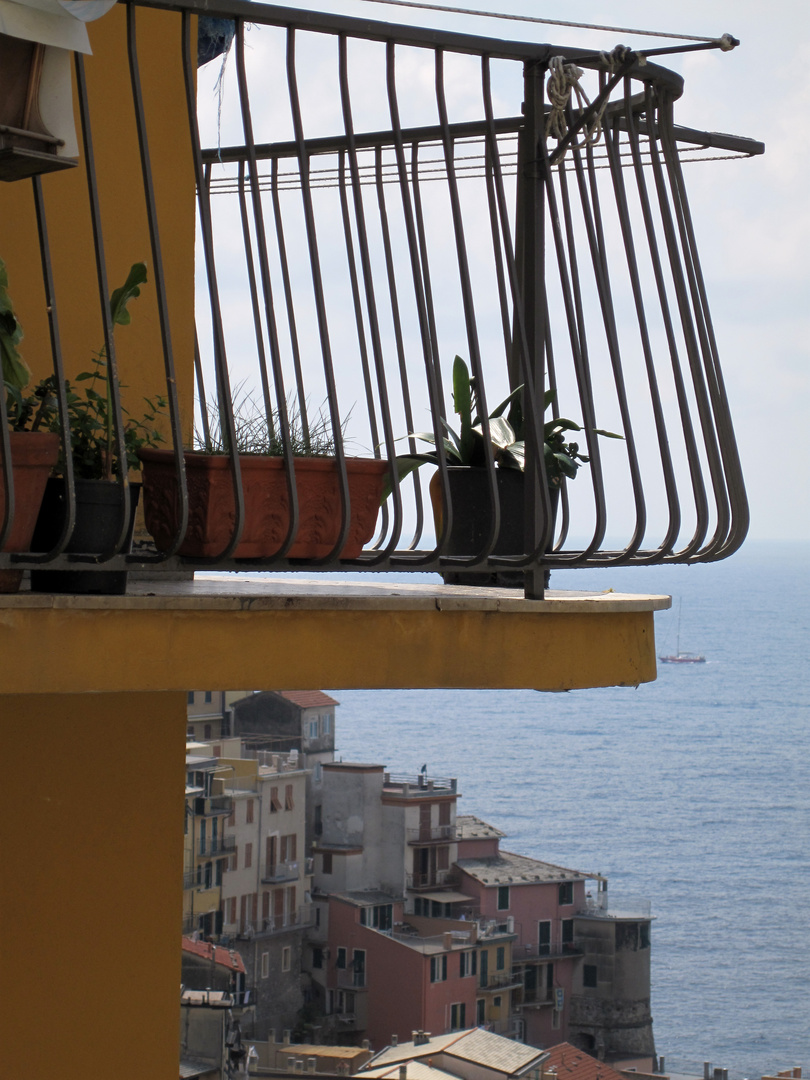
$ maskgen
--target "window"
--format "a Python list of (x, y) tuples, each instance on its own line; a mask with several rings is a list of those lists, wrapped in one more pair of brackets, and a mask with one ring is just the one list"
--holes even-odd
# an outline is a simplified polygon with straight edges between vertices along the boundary
[(596, 989), (598, 985), (598, 975), (597, 966), (585, 964), (583, 967), (583, 987)]
[(254, 799), (248, 799), (246, 803), (246, 823), (248, 824), (253, 823), (254, 819)]
[(235, 805), (233, 803), (231, 813), (227, 819), (226, 824), (230, 827), (234, 827), (236, 822), (235, 815)]
[(281, 810), (281, 804), (278, 793), (279, 791), (278, 787), (271, 787), (270, 792), (270, 812), (277, 812)]
[(333, 857), (331, 852), (324, 852), (322, 855), (322, 872), (327, 875), (331, 875), (333, 871)]
[(460, 977), (473, 976), (477, 975), (477, 954), (475, 950), (468, 952), (463, 952), (459, 954), (460, 965), (459, 970)]
[(336, 968), (341, 969), (345, 969), (347, 965), (347, 951), (345, 947), (338, 947), (336, 951)]
[(476, 1002), (476, 1022), (477, 1026), (483, 1026), (486, 1021), (486, 1003), (484, 998), (479, 998)]
[(322, 766), (321, 762), (316, 762), (314, 768), (313, 775), (314, 783), (319, 784), (322, 782)]
[(561, 921), (561, 938), (563, 946), (572, 945), (574, 940), (574, 919), (565, 919)]
[(237, 898), (232, 896), (229, 900), (229, 917), (228, 921), (232, 924), (235, 924), (237, 920)]
[(322, 969), (324, 957), (323, 949), (321, 947), (313, 946), (312, 955), (312, 965), (313, 969)]
[(223, 878), (223, 873), (226, 860), (222, 859), (216, 860), (215, 879), (215, 883), (217, 886), (221, 886)]
[(500, 1012), (501, 1007), (502, 1003), (502, 998), (500, 995), (496, 995), (493, 999), (493, 1010)]
[(500, 911), (509, 909), (510, 905), (509, 890), (509, 886), (499, 886), (498, 888), (497, 909)]
[(285, 810), (294, 810), (293, 789), (293, 784), (289, 784), (285, 786)]
[(267, 890), (262, 893), (262, 916), (263, 920), (269, 920), (270, 916), (270, 894)]
[(194, 703), (194, 692), (188, 692), (187, 695), (187, 704), (189, 705), (193, 705)]
[(555, 1009), (552, 1013), (552, 1029), (559, 1030), (561, 1026), (561, 1021), (562, 1015), (561, 1011)]
[(287, 946), (282, 948), (281, 961), (281, 970), (285, 973), (289, 972), (291, 968), (291, 948)]
[(318, 719), (307, 721), (307, 737), (313, 740), (318, 738)]
[(645, 949), (650, 947), (650, 924), (645, 922), (639, 924), (639, 949)]
[(204, 702), (207, 704), (212, 703), (212, 691), (204, 691)]
[(465, 1003), (451, 1004), (451, 1031), (464, 1029), (466, 1025), (465, 1020)]
[(366, 954), (365, 950), (359, 950), (355, 949), (353, 952), (352, 969), (353, 973), (353, 985), (356, 987), (365, 987), (365, 970)]
[(360, 909), (360, 921), (361, 925), (372, 927), (379, 930), (390, 930), (392, 927), (392, 917), (393, 905), (387, 904), (385, 905), (378, 905), (371, 907), (364, 907)]
[(265, 979), (269, 977), (269, 952), (263, 952), (261, 955), (261, 978)]
[(297, 838), (296, 834), (291, 834), (280, 837), (280, 859), (282, 863), (292, 862), (295, 861), (297, 852)]
[(573, 882), (566, 882), (560, 884), (558, 887), (558, 902), (560, 906), (564, 906), (573, 904)]
[(332, 728), (332, 716), (329, 714), (321, 714), (321, 720), (322, 732), (324, 736), (331, 734)]
[(451, 817), (451, 804), (448, 802), (443, 802), (439, 804), (439, 826), (449, 826)]
[(437, 847), (437, 861), (436, 865), (438, 870), (447, 870), (449, 867), (449, 847)]
[(247, 869), (252, 866), (252, 843), (246, 843), (245, 847), (244, 864), (244, 868)]
[(434, 983), (437, 982), (446, 981), (447, 977), (447, 955), (445, 955), (431, 957), (430, 964), (430, 981)]
[(212, 737), (212, 724), (204, 724), (204, 740), (209, 741)]
[(505, 969), (505, 946), (499, 946), (496, 951), (496, 969), (500, 971)]
[(213, 746), (213, 757), (221, 757), (222, 753), (222, 747), (218, 745)]
[(550, 948), (551, 936), (551, 921), (546, 920), (538, 922), (538, 956), (545, 956), (550, 955), (551, 947)]
[(235, 848), (234, 852), (230, 859), (230, 871), (236, 871), (238, 868), (238, 848)]

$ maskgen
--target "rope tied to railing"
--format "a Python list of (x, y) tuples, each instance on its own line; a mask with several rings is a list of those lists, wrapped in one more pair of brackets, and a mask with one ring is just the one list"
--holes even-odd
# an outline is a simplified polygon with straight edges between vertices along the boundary
[[(565, 139), (569, 131), (566, 115), (572, 92), (576, 95), (580, 116), (592, 104), (580, 82), (585, 72), (574, 63), (567, 63), (562, 55), (550, 58), (547, 92), (551, 108), (546, 119), (546, 136), (556, 139), (559, 144)], [(582, 137), (570, 144), (580, 149), (596, 144), (601, 137), (603, 116), (608, 103), (609, 94), (604, 93), (606, 84), (604, 72), (600, 72), (600, 93), (604, 98), (589, 123), (582, 125)], [(631, 49), (619, 44), (610, 52), (600, 52), (600, 58), (608, 73), (612, 74), (631, 57)]]

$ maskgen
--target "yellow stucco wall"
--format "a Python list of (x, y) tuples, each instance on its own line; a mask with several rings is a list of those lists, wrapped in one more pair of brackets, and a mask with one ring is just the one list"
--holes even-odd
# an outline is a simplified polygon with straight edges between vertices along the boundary
[(120, 1080), (175, 1080), (177, 1075), (183, 851), (183, 783), (178, 764), (183, 761), (186, 707), (184, 694), (115, 694), (0, 698), (0, 735), (3, 747), (3, 781), (0, 785), (0, 918), (5, 931), (0, 935), (2, 1076), (44, 1080), (89, 1080), (93, 1076), (114, 1075)]
[[(88, 27), (94, 54), (85, 58), (105, 250), (110, 290), (122, 284), (132, 263), (146, 261), (150, 280), (132, 305), (132, 325), (117, 329), (116, 348), (125, 401), (134, 417), (138, 415), (143, 397), (166, 392), (154, 280), (126, 48), (126, 9), (120, 5)], [(172, 333), (182, 401), (190, 408), (194, 335), (193, 318), (195, 193), (180, 55), (180, 14), (140, 9), (137, 14), (141, 74), (169, 300)], [(55, 277), (56, 298), (65, 367), (68, 376), (89, 368), (91, 355), (101, 347), (103, 339), (85, 169), (80, 167), (43, 176), (42, 181)], [(25, 336), (21, 349), (37, 380), (51, 373), (51, 356), (31, 182), (0, 184), (0, 206), (3, 222), (1, 256), (8, 266), (9, 287)]]

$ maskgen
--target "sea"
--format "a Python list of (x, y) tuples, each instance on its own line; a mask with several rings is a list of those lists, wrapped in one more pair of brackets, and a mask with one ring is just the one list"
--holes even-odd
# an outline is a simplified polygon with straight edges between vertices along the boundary
[(680, 619), (680, 649), (706, 655), (706, 664), (659, 666), (657, 681), (637, 687), (584, 690), (556, 694), (517, 690), (336, 690), (338, 758), (384, 764), (395, 772), (457, 777), (460, 794), (459, 812), (475, 814), (507, 833), (503, 848), (576, 869), (607, 874), (611, 900), (650, 899), (652, 906), (652, 1007), (656, 1048), (668, 1071), (703, 1075), (703, 1062), (728, 1069), (731, 1078), (760, 1077), (798, 1064), (810, 1070), (810, 647), (810, 543), (750, 542), (732, 558), (716, 564), (553, 572), (551, 588), (590, 588), (672, 595), (673, 609), (656, 615), (657, 653), (675, 653)]

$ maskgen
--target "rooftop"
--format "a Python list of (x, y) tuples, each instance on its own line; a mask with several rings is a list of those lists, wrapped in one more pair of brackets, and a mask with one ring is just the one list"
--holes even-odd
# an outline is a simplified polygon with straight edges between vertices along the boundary
[[(434, 1058), (440, 1054), (465, 1061), (510, 1075), (520, 1075), (545, 1056), (543, 1051), (480, 1029), (475, 1028), (446, 1035), (426, 1037), (426, 1041), (417, 1044), (409, 1042), (389, 1047), (374, 1058), (364, 1072), (417, 1058)], [(441, 1064), (452, 1071), (445, 1057)]]
[(480, 839), (503, 838), (507, 835), (495, 827), (472, 815), (458, 815), (456, 820), (458, 839)]
[(183, 952), (195, 955), (200, 958), (212, 962), (229, 970), (245, 974), (246, 969), (239, 953), (220, 946), (216, 946), (211, 943), (203, 941), (195, 941), (192, 937), (184, 936), (182, 940), (182, 946)]
[(312, 690), (310, 691), (276, 691), (277, 696), (282, 698), (302, 709), (336, 706), (340, 703), (320, 690)]
[(623, 1074), (568, 1043), (564, 1042), (550, 1048), (548, 1060), (544, 1062), (544, 1070), (556, 1069), (558, 1080), (626, 1080)]
[(593, 874), (571, 869), (533, 859), (529, 857), (508, 852), (502, 851), (496, 856), (458, 859), (457, 864), (460, 869), (484, 885), (519, 885), (525, 883), (546, 883), (581, 880), (597, 877)]

